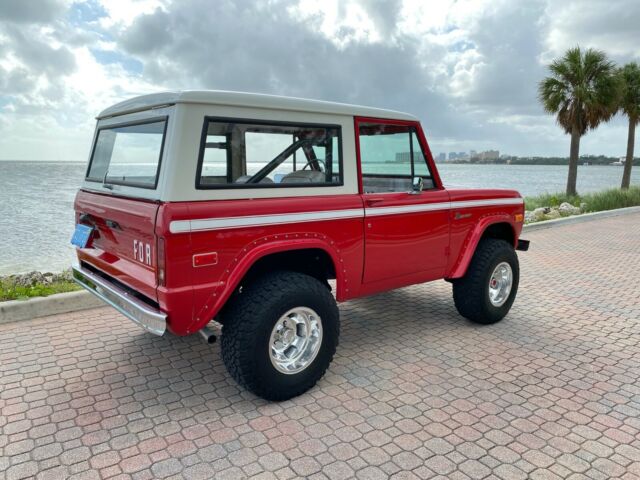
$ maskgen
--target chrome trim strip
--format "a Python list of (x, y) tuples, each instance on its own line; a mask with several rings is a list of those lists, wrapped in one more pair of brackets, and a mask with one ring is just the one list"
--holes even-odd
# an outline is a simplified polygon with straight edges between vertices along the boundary
[(502, 199), (472, 200), (468, 201), (442, 202), (424, 204), (382, 207), (371, 207), (364, 209), (356, 209), (334, 210), (294, 213), (230, 217), (172, 221), (169, 228), (171, 233), (178, 233), (227, 229), (242, 227), (249, 227), (332, 220), (422, 212), (486, 206), (517, 205), (523, 205), (523, 198), (504, 198)]
[(111, 306), (138, 325), (148, 331), (156, 335), (162, 336), (166, 330), (166, 321), (167, 315), (161, 311), (146, 304), (129, 293), (95, 274), (77, 265), (72, 265), (73, 279), (81, 286)]

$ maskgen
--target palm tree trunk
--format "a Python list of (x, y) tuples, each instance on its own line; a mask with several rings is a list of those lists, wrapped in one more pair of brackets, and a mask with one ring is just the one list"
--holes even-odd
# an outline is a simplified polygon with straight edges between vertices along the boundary
[(634, 119), (630, 118), (629, 120), (628, 137), (626, 158), (622, 180), (621, 187), (623, 189), (628, 189), (630, 185), (631, 175), (634, 153), (635, 127), (635, 123)]
[(574, 125), (571, 135), (571, 140), (569, 164), (569, 168), (566, 192), (567, 195), (575, 196), (577, 193), (576, 187), (577, 181), (577, 171), (579, 155), (580, 134), (578, 128)]

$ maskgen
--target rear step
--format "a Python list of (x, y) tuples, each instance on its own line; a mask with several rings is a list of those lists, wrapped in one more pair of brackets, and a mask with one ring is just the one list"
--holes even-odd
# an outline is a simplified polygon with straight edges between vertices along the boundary
[(138, 325), (148, 331), (156, 335), (162, 336), (166, 330), (166, 323), (167, 315), (158, 309), (150, 306), (123, 289), (105, 279), (78, 265), (72, 267), (74, 280), (80, 285), (117, 310)]

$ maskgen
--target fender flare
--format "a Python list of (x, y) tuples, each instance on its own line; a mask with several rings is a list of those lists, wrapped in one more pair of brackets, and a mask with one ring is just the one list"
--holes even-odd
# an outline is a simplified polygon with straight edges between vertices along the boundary
[(278, 234), (261, 237), (251, 242), (241, 250), (220, 279), (213, 284), (213, 291), (204, 306), (198, 306), (193, 321), (188, 329), (189, 333), (197, 331), (203, 327), (220, 311), (246, 274), (257, 261), (269, 255), (289, 251), (307, 249), (319, 249), (327, 253), (333, 263), (336, 274), (336, 295), (339, 300), (343, 294), (345, 280), (344, 271), (340, 266), (343, 262), (339, 250), (333, 245), (333, 241), (322, 233), (298, 233)]
[(454, 279), (463, 277), (465, 275), (472, 258), (476, 250), (477, 246), (485, 232), (491, 225), (500, 224), (504, 223), (509, 225), (512, 231), (514, 240), (514, 248), (517, 241), (517, 230), (514, 223), (513, 216), (505, 213), (488, 214), (480, 218), (466, 238), (461, 249), (461, 251), (455, 263), (445, 277), (447, 279)]

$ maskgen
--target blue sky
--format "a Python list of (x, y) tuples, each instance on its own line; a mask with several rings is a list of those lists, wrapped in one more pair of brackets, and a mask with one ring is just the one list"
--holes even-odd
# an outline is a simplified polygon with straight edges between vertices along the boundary
[(82, 26), (88, 23), (93, 22), (101, 18), (108, 17), (109, 15), (99, 2), (95, 0), (89, 0), (91, 1), (75, 2), (70, 5), (69, 4), (67, 16), (69, 22), (74, 25)]
[(135, 58), (117, 51), (109, 50), (102, 50), (98, 48), (90, 48), (90, 52), (98, 63), (105, 65), (118, 64), (131, 75), (141, 75), (143, 72), (143, 63)]
[[(446, 0), (439, 2), (372, 0), (273, 0), (269, 2), (188, 0), (93, 0), (86, 2), (67, 0), (41, 0), (37, 2), (0, 2), (0, 159), (53, 159), (86, 160), (97, 113), (111, 104), (136, 95), (170, 89), (218, 89), (260, 92), (354, 103), (407, 111), (421, 118), (434, 153), (494, 149), (517, 155), (568, 155), (569, 140), (551, 117), (543, 112), (536, 97), (536, 87), (550, 61), (574, 45), (603, 49), (618, 63), (640, 60), (640, 1), (569, 0), (562, 2), (538, 0)], [(620, 117), (582, 138), (581, 153), (622, 156), (626, 145), (626, 120)]]

